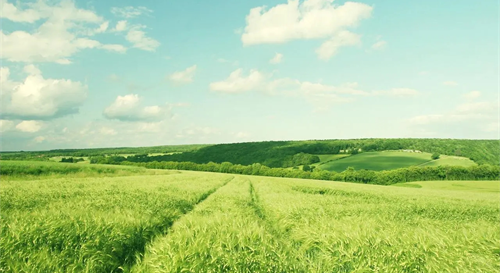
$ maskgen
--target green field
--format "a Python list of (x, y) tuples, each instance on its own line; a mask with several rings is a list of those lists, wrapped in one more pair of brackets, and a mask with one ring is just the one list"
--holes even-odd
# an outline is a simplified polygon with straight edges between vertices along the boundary
[[(146, 172), (140, 173), (140, 168), (132, 168), (121, 177), (73, 177), (53, 178), (49, 176), (42, 180), (21, 180), (3, 179), (0, 188), (1, 229), (0, 246), (0, 272), (498, 272), (500, 268), (500, 202), (497, 181), (467, 182), (448, 181), (408, 183), (418, 185), (422, 188), (393, 187), (300, 179), (292, 179), (181, 171)], [(95, 175), (95, 170), (86, 169), (79, 174)], [(457, 185), (472, 185), (459, 190)], [(69, 164), (51, 164), (63, 168)]]
[(460, 166), (467, 167), (477, 165), (476, 163), (471, 160), (467, 158), (454, 156), (441, 155), (439, 159), (435, 160), (429, 161), (418, 166), (420, 167), (433, 166), (441, 166), (445, 165), (452, 166)]
[(442, 156), (437, 160), (431, 160), (431, 153), (416, 153), (396, 151), (383, 151), (381, 152), (366, 152), (334, 160), (318, 166), (322, 170), (334, 171), (339, 172), (343, 171), (349, 167), (352, 167), (357, 170), (364, 169), (377, 171), (384, 170), (390, 170), (399, 168), (403, 168), (411, 166), (435, 166), (444, 165), (471, 166), (478, 165), (469, 159), (461, 157), (446, 156)]
[(403, 187), (417, 188), (447, 190), (454, 190), (474, 192), (481, 192), (500, 193), (500, 181), (425, 181), (423, 182), (415, 182), (401, 183), (392, 185), (392, 186)]

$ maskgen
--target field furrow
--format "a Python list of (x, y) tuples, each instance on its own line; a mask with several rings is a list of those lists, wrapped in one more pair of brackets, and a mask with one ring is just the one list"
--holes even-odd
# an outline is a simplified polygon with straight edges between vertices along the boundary
[(286, 244), (267, 230), (255, 204), (255, 197), (252, 193), (252, 187), (247, 177), (238, 177), (220, 189), (192, 211), (173, 225), (169, 233), (164, 237), (156, 239), (146, 250), (146, 254), (142, 262), (133, 268), (132, 272), (305, 272), (303, 263), (295, 259)]
[(308, 262), (307, 272), (476, 272), (479, 267), (485, 272), (499, 272), (500, 266), (498, 252), (500, 245), (498, 194), (461, 194), (461, 192), (431, 191), (416, 192), (410, 188), (394, 191), (382, 186), (372, 186), (352, 185), (344, 183), (330, 183), (283, 179), (254, 179), (255, 190), (260, 193), (261, 208), (268, 221), (273, 223), (293, 244), (297, 251), (297, 255)]
[(32, 181), (13, 181), (3, 182), (0, 188), (2, 219), (0, 245), (0, 272), (118, 272), (125, 271), (141, 257), (146, 244), (159, 235), (165, 234), (170, 226), (182, 215), (192, 210), (194, 206), (204, 200), (217, 189), (228, 182), (231, 176), (221, 175), (206, 177), (190, 174), (175, 174), (164, 176), (144, 176), (90, 179), (63, 179)]

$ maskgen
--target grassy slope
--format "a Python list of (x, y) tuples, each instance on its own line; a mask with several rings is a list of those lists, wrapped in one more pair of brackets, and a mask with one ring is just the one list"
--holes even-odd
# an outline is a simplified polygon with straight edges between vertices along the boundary
[[(452, 180), (449, 185), (430, 182), (419, 182), (424, 187), (419, 189), (297, 179), (291, 179), (195, 172), (182, 172), (165, 176), (141, 176), (110, 178), (50, 179), (35, 181), (9, 181), (0, 183), (0, 194), (2, 217), (2, 233), (0, 245), (0, 270), (8, 271), (9, 266), (27, 272), (108, 272), (122, 264), (126, 272), (134, 262), (133, 272), (249, 272), (339, 272), (498, 272), (500, 268), (500, 226), (500, 203), (498, 192), (479, 191), (478, 188), (494, 188), (495, 182), (469, 182), (478, 186), (463, 190), (445, 190), (456, 186)], [(194, 208), (195, 203), (227, 181), (230, 181)], [(140, 257), (148, 241), (142, 261), (134, 258), (136, 253)], [(164, 229), (176, 221), (168, 232)]]
[(460, 166), (467, 167), (477, 165), (475, 162), (467, 158), (454, 156), (441, 155), (439, 159), (430, 161), (419, 165), (419, 167), (432, 166), (446, 165), (455, 166)]
[(401, 187), (420, 188), (428, 189), (447, 190), (453, 190), (475, 192), (481, 192), (500, 193), (500, 181), (425, 181), (421, 182), (414, 182), (395, 184), (391, 186)]
[(226, 181), (229, 176), (213, 174), (207, 179), (201, 174), (182, 174), (180, 177), (176, 175), (58, 179), (50, 179), (31, 181), (3, 181), (0, 185), (1, 210), (2, 214), (0, 244), (0, 272), (122, 272), (119, 267), (127, 268), (135, 262), (136, 256), (142, 253), (146, 244), (156, 235), (165, 233), (167, 229), (174, 221)]
[(378, 171), (383, 170), (388, 170), (412, 166), (420, 166), (418, 167), (431, 166), (448, 165), (463, 166), (467, 167), (477, 165), (476, 163), (467, 158), (462, 157), (442, 155), (438, 160), (431, 160), (431, 153), (414, 153), (394, 151), (383, 151), (381, 152), (368, 152), (342, 158), (321, 164), (318, 165), (320, 169), (339, 172), (344, 170), (348, 167), (354, 167), (356, 170), (365, 169)]
[(152, 170), (139, 167), (131, 166), (103, 165), (94, 164), (64, 163), (50, 161), (46, 162), (38, 161), (0, 161), (0, 175), (2, 176), (2, 180), (32, 180), (41, 179), (64, 178), (78, 178), (91, 177), (114, 176), (147, 175), (164, 174), (177, 173), (176, 171), (156, 170)]
[(319, 166), (321, 169), (331, 171), (341, 172), (349, 167), (353, 167), (357, 170), (361, 169), (376, 170), (376, 171), (383, 170), (388, 170), (422, 164), (431, 160), (431, 155), (427, 153), (412, 153), (392, 151), (384, 151), (382, 152), (370, 152), (362, 153), (352, 156), (329, 162)]

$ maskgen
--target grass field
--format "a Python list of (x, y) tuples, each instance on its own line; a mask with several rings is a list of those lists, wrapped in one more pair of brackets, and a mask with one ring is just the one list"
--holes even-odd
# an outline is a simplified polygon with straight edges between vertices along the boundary
[(85, 164), (63, 163), (39, 161), (9, 161), (0, 161), (0, 174), (3, 180), (24, 180), (60, 178), (78, 178), (91, 177), (114, 176), (145, 175), (176, 173), (175, 171), (153, 170), (131, 166), (104, 165), (94, 164)]
[(449, 181), (408, 183), (418, 185), (422, 188), (392, 187), (299, 179), (275, 178), (181, 171), (162, 175), (139, 175), (120, 177), (63, 178), (25, 181), (15, 180), (2, 181), (0, 185), (1, 211), (0, 272), (498, 272), (500, 268), (500, 200), (498, 181), (462, 182)]
[(435, 160), (429, 161), (420, 165), (418, 167), (433, 166), (445, 165), (460, 166), (467, 167), (477, 165), (476, 163), (468, 158), (453, 156), (441, 155), (439, 159)]
[(413, 166), (431, 166), (446, 165), (469, 166), (478, 165), (468, 158), (448, 156), (442, 156), (437, 160), (431, 160), (431, 153), (415, 153), (395, 151), (383, 151), (381, 152), (366, 152), (350, 156), (327, 162), (318, 166), (320, 169), (339, 172), (343, 171), (349, 167), (353, 167), (357, 170), (363, 169), (379, 171), (382, 170), (389, 170)]
[(481, 192), (500, 193), (500, 181), (424, 181), (422, 182), (414, 182), (395, 184), (391, 186), (402, 187), (419, 188), (430, 189), (449, 190), (453, 190), (473, 192)]

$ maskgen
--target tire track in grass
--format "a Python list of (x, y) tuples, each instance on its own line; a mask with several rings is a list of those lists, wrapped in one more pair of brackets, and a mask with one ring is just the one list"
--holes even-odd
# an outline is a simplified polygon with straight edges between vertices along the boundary
[(226, 185), (234, 179), (234, 176), (231, 176), (223, 182), (223, 184), (217, 187), (215, 187), (204, 193), (195, 201), (193, 205), (186, 209), (182, 215), (180, 215), (175, 219), (169, 221), (158, 227), (152, 232), (146, 235), (143, 243), (139, 247), (135, 248), (135, 252), (133, 256), (132, 254), (133, 259), (127, 261), (123, 261), (123, 265), (118, 267), (112, 272), (129, 272), (134, 265), (141, 262), (144, 256), (146, 250), (146, 246), (156, 239), (155, 238), (168, 234), (173, 224), (183, 218), (187, 214), (188, 214), (204, 201), (210, 196)]
[(146, 257), (131, 270), (136, 273), (163, 272), (257, 272), (307, 272), (302, 261), (298, 260), (284, 240), (270, 232), (261, 216), (265, 218), (263, 213), (259, 214), (259, 209), (251, 204), (257, 204), (258, 195), (249, 191), (253, 186), (248, 178), (244, 176), (238, 176), (230, 183), (219, 190), (200, 206), (177, 222), (172, 228), (171, 232), (148, 246)]
[(283, 253), (290, 259), (295, 262), (293, 272), (309, 272), (309, 270), (307, 258), (303, 257), (297, 252), (296, 248), (290, 240), (286, 237), (288, 233), (277, 227), (278, 223), (267, 217), (264, 209), (260, 201), (260, 197), (251, 180), (248, 179), (250, 185), (249, 189), (251, 197), (251, 202), (250, 204), (259, 220), (259, 225), (263, 226), (266, 231), (271, 234), (281, 247)]

